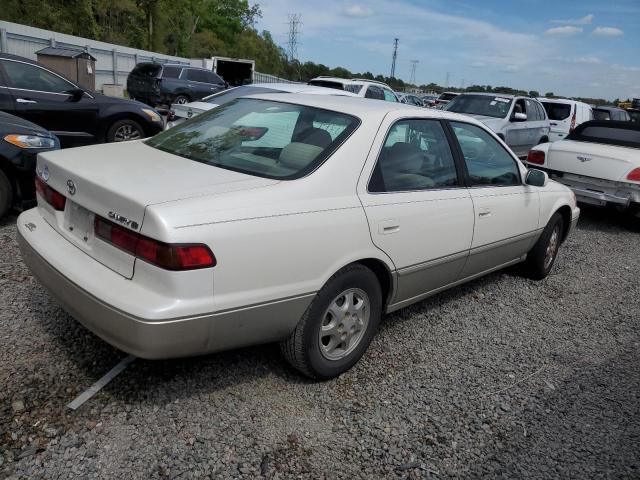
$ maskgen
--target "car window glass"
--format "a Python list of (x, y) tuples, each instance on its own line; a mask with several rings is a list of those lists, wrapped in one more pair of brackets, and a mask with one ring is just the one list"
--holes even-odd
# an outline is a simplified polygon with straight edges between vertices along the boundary
[(520, 175), (518, 167), (515, 161), (511, 156), (490, 134), (480, 127), (466, 123), (450, 122), (461, 148), (472, 186), (504, 186), (520, 184)]
[(349, 125), (349, 118), (337, 117), (329, 113), (319, 113), (314, 118), (312, 125), (314, 129), (322, 129), (329, 133), (329, 134), (334, 141), (338, 136), (342, 134)]
[[(199, 115), (146, 141), (147, 145), (160, 150), (208, 165), (262, 177), (286, 180), (294, 180), (314, 171), (359, 125), (358, 119), (344, 113), (293, 104), (249, 98), (241, 98)], [(319, 124), (347, 125), (334, 141), (326, 129), (313, 127), (316, 120)]]
[(536, 112), (532, 102), (529, 100), (525, 100), (526, 109), (527, 117), (527, 121), (536, 121), (538, 120), (537, 116), (537, 112)]
[(609, 112), (605, 110), (595, 109), (593, 111), (593, 116), (595, 120), (611, 120)]
[(544, 110), (540, 103), (536, 102), (532, 102), (536, 110), (537, 110), (538, 120), (542, 121), (546, 120)]
[(162, 77), (165, 78), (178, 78), (179, 74), (180, 74), (181, 68), (180, 67), (170, 66), (164, 66), (162, 72)]
[(398, 101), (394, 93), (387, 89), (383, 89), (384, 99), (384, 100), (392, 102), (396, 102)]
[(524, 100), (522, 99), (518, 99), (515, 104), (513, 113), (522, 113), (526, 114), (527, 113)]
[(55, 93), (66, 93), (75, 88), (74, 85), (40, 67), (19, 62), (9, 61), (3, 61), (9, 83), (13, 88), (31, 90)]
[(380, 153), (368, 187), (370, 192), (396, 192), (422, 190), (453, 187), (459, 184), (452, 154), (443, 129), (439, 121), (435, 120), (427, 120), (413, 119), (398, 121), (390, 130)]
[(570, 117), (572, 108), (571, 104), (563, 104), (551, 102), (542, 102), (548, 115), (550, 120), (554, 121), (559, 121), (564, 120)]
[(376, 86), (371, 85), (367, 89), (365, 96), (366, 98), (382, 100), (385, 100), (385, 96), (382, 88)]
[(208, 71), (203, 71), (204, 76), (204, 80), (203, 81), (207, 83), (214, 84), (223, 83), (215, 73)]

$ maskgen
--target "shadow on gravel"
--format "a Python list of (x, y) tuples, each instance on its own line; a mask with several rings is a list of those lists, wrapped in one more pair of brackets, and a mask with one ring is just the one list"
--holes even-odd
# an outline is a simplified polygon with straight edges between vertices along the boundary
[(627, 231), (640, 232), (640, 219), (630, 219), (628, 215), (612, 207), (597, 207), (588, 205), (580, 204), (581, 214), (577, 228), (582, 230), (599, 231), (623, 232)]
[[(640, 350), (636, 342), (626, 345), (620, 355), (598, 362), (578, 359), (573, 366), (571, 375), (558, 384), (537, 393), (535, 401), (514, 415), (523, 422), (515, 422), (508, 417), (496, 427), (496, 441), (493, 448), (484, 452), (485, 461), (471, 466), (469, 478), (640, 478)], [(526, 426), (526, 434), (521, 427), (515, 427), (515, 423)]]

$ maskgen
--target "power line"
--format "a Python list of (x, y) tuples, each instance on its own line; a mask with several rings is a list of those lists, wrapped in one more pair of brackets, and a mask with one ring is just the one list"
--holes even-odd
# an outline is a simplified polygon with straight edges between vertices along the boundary
[(397, 55), (398, 43), (399, 39), (395, 37), (394, 42), (394, 49), (392, 59), (392, 63), (390, 76), (391, 78), (395, 78), (395, 74), (396, 62)]
[(419, 62), (419, 60), (411, 60), (412, 66), (411, 74), (409, 83), (415, 85), (416, 83), (416, 71), (417, 65)]

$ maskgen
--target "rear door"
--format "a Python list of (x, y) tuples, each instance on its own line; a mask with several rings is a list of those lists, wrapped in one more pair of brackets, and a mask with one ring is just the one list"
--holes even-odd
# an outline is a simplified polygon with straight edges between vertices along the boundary
[(84, 138), (89, 142), (95, 138), (98, 128), (97, 121), (98, 107), (96, 102), (92, 96), (86, 92), (81, 96), (77, 98), (68, 93), (78, 87), (60, 76), (49, 70), (39, 66), (15, 60), (3, 59), (0, 60), (14, 104), (14, 113), (49, 130), (61, 138), (63, 143)]
[(387, 116), (374, 143), (363, 175), (359, 181), (358, 192), (367, 217), (373, 242), (393, 260), (398, 274), (397, 294), (392, 303), (406, 302), (454, 282), (459, 278), (471, 244), (473, 228), (473, 208), (469, 192), (463, 185), (442, 122), (432, 119), (410, 119)]
[(518, 261), (532, 246), (537, 234), (539, 219), (539, 194), (536, 188), (523, 184), (520, 167), (516, 161), (491, 134), (479, 126), (461, 122), (451, 122), (451, 127), (458, 142), (465, 166), (467, 179), (474, 208), (475, 225), (469, 258), (462, 273), (463, 277), (473, 276)]
[(577, 106), (574, 104), (554, 102), (546, 101), (548, 102), (542, 102), (549, 118), (551, 130), (550, 135), (550, 141), (553, 142), (559, 140), (561, 140), (570, 132), (571, 120), (576, 113)]

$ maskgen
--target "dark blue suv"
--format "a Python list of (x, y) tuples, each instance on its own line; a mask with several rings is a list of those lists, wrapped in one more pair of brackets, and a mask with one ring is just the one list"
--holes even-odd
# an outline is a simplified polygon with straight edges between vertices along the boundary
[(161, 105), (169, 105), (173, 103), (182, 104), (191, 102), (220, 91), (226, 88), (226, 83), (220, 76), (208, 69), (176, 64), (140, 63), (130, 72), (127, 81), (127, 89), (130, 97), (152, 106)]

